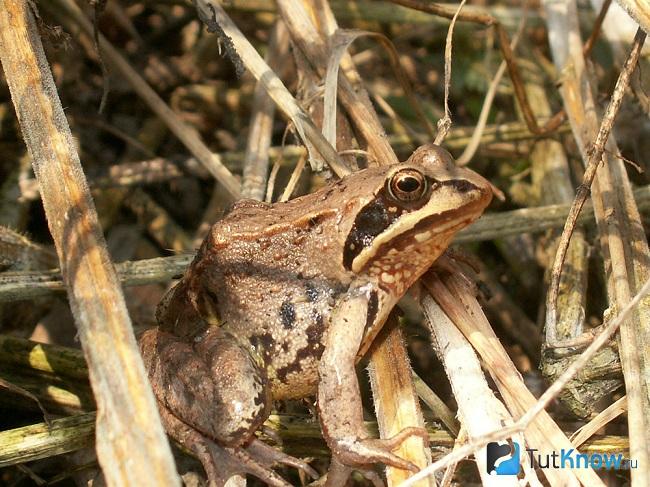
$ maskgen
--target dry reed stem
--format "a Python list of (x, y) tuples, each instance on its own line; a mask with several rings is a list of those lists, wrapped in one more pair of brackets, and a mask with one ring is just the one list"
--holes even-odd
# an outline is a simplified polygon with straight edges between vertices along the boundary
[(291, 120), (307, 146), (313, 159), (317, 152), (322, 157), (337, 175), (342, 176), (349, 173), (349, 169), (330, 145), (274, 72), (269, 67), (246, 38), (232, 21), (220, 4), (211, 0), (196, 0), (195, 4), (200, 17), (210, 31), (219, 32), (220, 38), (227, 46), (229, 41), (232, 51), (230, 55), (240, 60), (245, 68), (249, 70), (255, 79), (263, 84), (269, 95), (284, 114)]
[[(555, 63), (564, 78), (560, 90), (568, 116), (586, 168), (584, 182), (578, 189), (575, 203), (565, 228), (553, 269), (553, 280), (547, 300), (547, 323), (553, 325), (556, 319), (557, 282), (573, 221), (587, 195), (593, 178), (593, 198), (606, 267), (608, 296), (611, 308), (622, 309), (629, 301), (632, 294), (650, 275), (648, 264), (650, 252), (638, 211), (631, 196), (631, 188), (623, 163), (611, 154), (619, 154), (615, 141), (608, 136), (630, 76), (637, 62), (645, 34), (639, 29), (629, 56), (620, 74), (610, 102), (600, 124), (587, 70), (582, 55), (582, 49), (578, 49), (580, 36), (577, 24), (577, 11), (575, 2), (562, 3), (546, 0), (545, 5), (547, 11), (552, 50)], [(633, 486), (650, 484), (650, 453), (647, 448), (650, 436), (648, 385), (650, 365), (650, 337), (645, 326), (650, 318), (650, 304), (644, 301), (621, 328), (619, 336), (619, 353), (625, 381), (628, 401), (628, 426), (632, 456), (641, 467), (631, 470)]]
[(627, 399), (625, 395), (600, 412), (586, 424), (580, 427), (571, 438), (571, 440), (576, 447), (580, 447), (585, 441), (616, 418), (627, 411)]
[[(471, 439), (499, 429), (505, 424), (512, 424), (514, 420), (501, 401), (497, 399), (487, 383), (479, 360), (471, 346), (451, 320), (428, 293), (421, 293), (421, 303), (425, 317), (431, 332), (433, 347), (442, 363), (452, 388), (452, 392), (458, 406), (457, 414), (466, 436)], [(487, 470), (487, 457), (485, 446), (474, 454), (483, 487), (519, 486), (517, 477), (500, 478), (496, 476), (491, 476)]]
[(619, 5), (634, 19), (645, 32), (646, 34), (650, 34), (650, 6), (646, 0), (616, 0)]
[[(358, 130), (363, 141), (367, 144), (372, 160), (387, 164), (399, 162), (388, 141), (384, 130), (377, 117), (367, 95), (362, 87), (353, 84), (348, 77), (352, 69), (347, 69), (344, 63), (344, 68), (339, 76), (339, 98), (341, 103)], [(312, 17), (303, 4), (297, 0), (277, 0), (278, 8), (294, 40), (305, 56), (312, 64), (315, 71), (324, 74), (328, 61), (328, 51), (326, 43), (312, 22)], [(324, 3), (323, 8), (329, 8), (328, 4)], [(330, 32), (337, 29), (329, 26)], [(362, 90), (357, 94), (357, 88)]]
[[(380, 435), (383, 438), (391, 438), (407, 427), (425, 427), (425, 422), (421, 412), (412, 377), (412, 372), (402, 332), (398, 324), (397, 318), (393, 312), (385, 325), (385, 329), (376, 340), (369, 353), (370, 364), (368, 369)], [(431, 463), (431, 455), (427, 442), (416, 436), (412, 436), (401, 444), (394, 452), (401, 457), (423, 468)], [(386, 467), (386, 475), (388, 487), (398, 485), (411, 476), (412, 472), (391, 467)], [(431, 487), (430, 481), (426, 480), (416, 484), (420, 487)]]
[(1, 0), (0, 5), (0, 57), (26, 144), (32, 157), (35, 174), (41, 185), (42, 198), (50, 230), (56, 246), (70, 303), (91, 373), (91, 381), (98, 406), (96, 450), (107, 481), (110, 485), (138, 484), (143, 485), (179, 485), (180, 481), (174, 469), (172, 457), (138, 351), (123, 297), (115, 271), (110, 261), (95, 209), (43, 49), (28, 2), (20, 0)]

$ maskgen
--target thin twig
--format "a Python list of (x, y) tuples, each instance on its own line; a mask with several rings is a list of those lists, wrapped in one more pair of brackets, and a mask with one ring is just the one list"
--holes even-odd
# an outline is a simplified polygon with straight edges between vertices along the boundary
[(437, 123), (438, 132), (435, 139), (434, 143), (440, 145), (447, 135), (452, 123), (449, 107), (449, 94), (451, 82), (452, 45), (453, 32), (456, 21), (461, 12), (467, 0), (462, 0), (457, 9), (456, 13), (453, 17), (448, 30), (446, 38), (444, 60), (445, 60), (444, 79), (444, 115)]

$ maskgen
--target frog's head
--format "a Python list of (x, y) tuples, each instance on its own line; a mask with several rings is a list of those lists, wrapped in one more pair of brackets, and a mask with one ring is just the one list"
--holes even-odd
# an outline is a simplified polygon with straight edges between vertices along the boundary
[(432, 144), (418, 148), (406, 162), (392, 166), (372, 169), (364, 184), (374, 184), (376, 188), (365, 204), (357, 210), (343, 250), (343, 263), (347, 269), (357, 274), (366, 274), (377, 277), (382, 285), (401, 295), (435, 260), (445, 249), (455, 233), (478, 218), (491, 201), (492, 188), (488, 181), (471, 170), (456, 166), (450, 153), (438, 146)]

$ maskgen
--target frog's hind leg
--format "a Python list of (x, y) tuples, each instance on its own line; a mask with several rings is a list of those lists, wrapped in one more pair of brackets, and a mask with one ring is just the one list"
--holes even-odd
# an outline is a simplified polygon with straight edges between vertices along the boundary
[(223, 487), (231, 477), (238, 475), (251, 474), (273, 487), (290, 487), (291, 485), (266, 465), (259, 462), (242, 447), (227, 447), (218, 444), (176, 418), (164, 405), (159, 404), (162, 421), (169, 434), (185, 447), (195, 454), (203, 466), (212, 487)]
[(160, 407), (161, 417), (168, 433), (196, 454), (203, 464), (209, 479), (218, 486), (235, 473), (250, 473), (275, 486), (289, 486), (283, 479), (270, 469), (270, 465), (277, 462), (297, 466), (311, 475), (313, 471), (302, 462), (292, 458), (271, 457), (255, 438), (254, 433), (268, 417), (271, 399), (264, 369), (260, 367), (250, 353), (230, 335), (219, 328), (211, 327), (193, 340), (185, 340), (159, 329), (150, 329), (139, 340), (144, 363)]

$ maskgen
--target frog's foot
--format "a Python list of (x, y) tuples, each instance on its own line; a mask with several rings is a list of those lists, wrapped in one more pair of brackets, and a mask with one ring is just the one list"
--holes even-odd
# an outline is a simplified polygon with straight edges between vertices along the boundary
[(257, 439), (254, 439), (246, 448), (249, 454), (262, 464), (270, 468), (275, 465), (283, 465), (295, 468), (302, 471), (314, 480), (319, 478), (319, 474), (307, 463), (304, 461), (289, 455), (277, 449), (272, 447)]
[(424, 428), (410, 427), (404, 429), (394, 436), (386, 439), (340, 439), (332, 441), (330, 445), (332, 449), (333, 458), (326, 485), (331, 486), (343, 485), (353, 470), (359, 471), (376, 486), (384, 484), (369, 466), (369, 464), (380, 463), (405, 470), (416, 472), (420, 469), (414, 464), (396, 455), (392, 451), (399, 447), (406, 439), (413, 435), (428, 438), (428, 432)]
[(329, 471), (328, 471), (325, 482), (318, 484), (327, 487), (335, 487), (345, 485), (349, 477), (352, 475), (353, 471), (358, 471), (369, 481), (376, 487), (385, 487), (385, 483), (379, 474), (372, 468), (351, 467), (341, 464), (336, 458), (332, 458)]
[(211, 486), (216, 487), (223, 487), (232, 476), (251, 474), (273, 487), (292, 487), (289, 483), (270, 468), (274, 465), (280, 464), (298, 468), (315, 479), (319, 475), (305, 462), (280, 452), (258, 440), (254, 439), (246, 446), (227, 446), (218, 444), (184, 423), (177, 418), (161, 405), (160, 410), (162, 421), (170, 435), (195, 454), (203, 466)]

